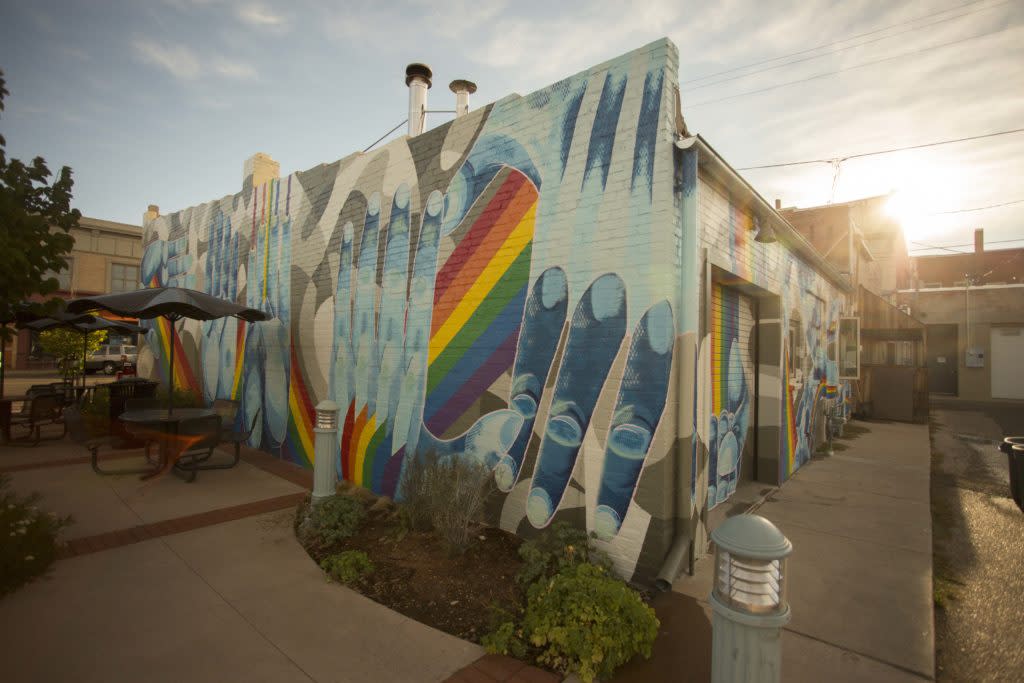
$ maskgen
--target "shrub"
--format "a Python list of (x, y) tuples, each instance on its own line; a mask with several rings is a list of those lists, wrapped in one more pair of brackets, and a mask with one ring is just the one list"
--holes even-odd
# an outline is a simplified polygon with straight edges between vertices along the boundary
[(529, 589), (526, 609), (520, 626), (508, 621), (484, 639), (484, 645), (491, 653), (512, 654), (529, 646), (536, 648), (538, 662), (564, 674), (575, 672), (585, 682), (610, 677), (615, 669), (639, 653), (649, 658), (660, 625), (652, 609), (643, 603), (639, 595), (620, 580), (610, 575), (606, 569), (589, 563), (582, 563), (566, 567), (552, 578), (534, 583)]
[(587, 532), (561, 520), (521, 545), (518, 552), (523, 564), (516, 578), (523, 587), (531, 585), (537, 581), (554, 575), (566, 568), (583, 563), (589, 563), (610, 569), (611, 563), (606, 554), (591, 545)]
[(403, 477), (402, 495), (403, 515), (413, 529), (433, 528), (446, 542), (451, 551), (457, 553), (465, 550), (472, 536), (472, 524), (480, 519), (487, 499), (496, 490), (491, 470), (480, 463), (454, 457), (440, 458), (434, 454), (429, 454), (421, 458), (411, 461)]
[(321, 568), (327, 573), (328, 577), (346, 585), (353, 585), (358, 583), (374, 571), (374, 565), (365, 552), (356, 550), (350, 550), (331, 555), (322, 560), (320, 564)]
[(437, 457), (433, 454), (425, 454), (425, 456), (410, 458), (403, 473), (399, 494), (400, 505), (399, 510), (401, 519), (406, 526), (413, 530), (422, 531), (432, 529), (432, 520), (431, 499), (427, 489), (428, 471), (436, 465)]
[(8, 490), (9, 478), (0, 474), (0, 597), (12, 592), (24, 584), (45, 573), (56, 558), (58, 549), (56, 538), (59, 531), (71, 523), (71, 517), (60, 517), (52, 513), (43, 513), (37, 509), (36, 504), (40, 498), (38, 494), (20, 497)]
[(466, 549), (472, 536), (472, 524), (480, 520), (487, 499), (496, 489), (491, 470), (481, 464), (455, 458), (451, 458), (440, 462), (428, 472), (427, 490), (433, 500), (431, 520), (436, 531), (447, 543), (451, 552), (460, 553)]
[(324, 546), (331, 546), (355, 534), (358, 530), (366, 515), (365, 508), (361, 502), (351, 497), (343, 495), (335, 495), (311, 506), (309, 513), (309, 525), (313, 534)]

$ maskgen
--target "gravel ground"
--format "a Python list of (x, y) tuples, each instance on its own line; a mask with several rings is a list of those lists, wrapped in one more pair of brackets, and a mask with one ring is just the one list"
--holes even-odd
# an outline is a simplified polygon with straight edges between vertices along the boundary
[(1009, 496), (1006, 460), (993, 443), (1005, 433), (1024, 434), (1024, 409), (994, 415), (977, 406), (944, 406), (932, 408), (932, 503), (934, 530), (936, 625), (936, 672), (938, 681), (1024, 681), (1024, 516)]

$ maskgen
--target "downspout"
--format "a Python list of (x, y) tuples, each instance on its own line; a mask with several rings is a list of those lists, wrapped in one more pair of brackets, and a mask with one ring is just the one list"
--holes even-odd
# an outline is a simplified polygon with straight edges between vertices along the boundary
[[(677, 314), (680, 338), (688, 332), (694, 333), (694, 345), (692, 357), (685, 357), (678, 365), (678, 385), (679, 406), (677, 410), (677, 435), (681, 433), (684, 420), (691, 425), (692, 433), (688, 452), (676, 451), (679, 461), (677, 472), (687, 472), (697, 464), (693, 462), (694, 449), (699, 448), (695, 419), (696, 414), (697, 362), (700, 340), (698, 311), (692, 310), (695, 302), (686, 300), (683, 289), (684, 277), (699, 281), (700, 273), (697, 248), (698, 212), (697, 194), (698, 190), (697, 169), (698, 149), (693, 147), (696, 137), (678, 140), (675, 145), (681, 152), (674, 152), (681, 165), (681, 179), (679, 256)], [(694, 561), (694, 525), (683, 521), (694, 507), (689, 490), (685, 495), (689, 510), (683, 504), (684, 494), (680, 487), (684, 486), (689, 489), (689, 483), (684, 477), (676, 476), (677, 486), (674, 495), (675, 518), (680, 527), (675, 530), (675, 535), (655, 580), (655, 588), (663, 593), (670, 590), (674, 581), (682, 573), (685, 562), (687, 571), (692, 576)], [(691, 460), (688, 466), (684, 466), (684, 458)], [(690, 387), (685, 385), (689, 373)], [(686, 441), (677, 438), (677, 444)], [(687, 193), (687, 185), (693, 188)]]

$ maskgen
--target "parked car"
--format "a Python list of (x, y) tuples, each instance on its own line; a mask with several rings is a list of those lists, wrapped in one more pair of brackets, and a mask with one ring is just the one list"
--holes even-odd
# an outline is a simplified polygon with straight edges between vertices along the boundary
[(127, 365), (134, 366), (137, 361), (137, 345), (104, 345), (86, 359), (86, 373), (100, 371), (108, 375), (112, 375), (121, 370)]

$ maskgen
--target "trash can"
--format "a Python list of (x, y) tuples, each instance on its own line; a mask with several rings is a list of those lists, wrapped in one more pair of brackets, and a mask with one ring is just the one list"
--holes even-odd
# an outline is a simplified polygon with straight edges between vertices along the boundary
[(1011, 496), (1019, 508), (1024, 512), (1024, 436), (1005, 437), (999, 449), (1007, 455)]
[(114, 448), (126, 448), (141, 447), (143, 442), (132, 437), (118, 418), (124, 412), (126, 401), (133, 398), (155, 398), (158, 383), (144, 378), (133, 377), (116, 381), (105, 385), (109, 392), (109, 414), (111, 426), (111, 435), (114, 441)]

